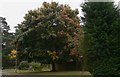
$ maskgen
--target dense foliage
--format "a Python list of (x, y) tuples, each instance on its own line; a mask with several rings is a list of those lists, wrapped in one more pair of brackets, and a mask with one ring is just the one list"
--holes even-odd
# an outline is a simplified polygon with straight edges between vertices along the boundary
[[(1, 35), (2, 39), (2, 64), (3, 68), (7, 67), (6, 68), (12, 65), (13, 65), (15, 64), (11, 62), (8, 56), (8, 55), (13, 48), (15, 47), (13, 43), (14, 33), (11, 33), (9, 32), (10, 28), (6, 21), (6, 19), (2, 17), (0, 17), (0, 27), (2, 31), (2, 37)], [(6, 65), (9, 64), (11, 65)]]
[(85, 2), (82, 7), (82, 11), (84, 12), (85, 22), (85, 38), (87, 46), (86, 47), (87, 60), (89, 68), (89, 69), (94, 75), (96, 77), (99, 75), (105, 75), (111, 77), (113, 76), (111, 75), (120, 75), (120, 56), (120, 32), (120, 17), (118, 9), (117, 10), (112, 2)]
[(39, 8), (34, 10), (30, 10), (25, 16), (24, 19), (25, 19), (22, 23), (18, 25), (17, 33), (18, 35), (16, 40), (16, 44), (19, 52), (18, 53), (19, 59), (22, 59), (30, 61), (35, 60), (35, 61), (39, 61), (43, 63), (62, 62), (66, 62), (72, 59), (75, 61), (78, 54), (77, 50), (78, 48), (78, 35), (80, 28), (80, 24), (78, 14), (79, 13), (77, 9), (76, 10), (72, 10), (68, 5), (59, 5), (58, 3), (54, 2), (50, 3), (44, 2), (42, 7)]

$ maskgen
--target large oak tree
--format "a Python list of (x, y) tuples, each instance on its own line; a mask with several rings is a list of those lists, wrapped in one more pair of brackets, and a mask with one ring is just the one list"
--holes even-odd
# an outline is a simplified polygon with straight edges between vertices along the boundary
[[(51, 3), (44, 2), (42, 7), (41, 7), (37, 9), (28, 11), (24, 18), (24, 20), (20, 25), (19, 23), (17, 31), (18, 35), (16, 41), (17, 48), (19, 52), (18, 53), (19, 58), (22, 59), (30, 61), (34, 60), (37, 61), (44, 63), (52, 63), (54, 68), (54, 64), (56, 62), (62, 63), (71, 60), (75, 61), (77, 57), (78, 53), (77, 51), (78, 47), (78, 35), (80, 28), (80, 24), (79, 17), (77, 16), (79, 12), (78, 12), (77, 8), (76, 10), (72, 10), (68, 5), (61, 5), (55, 2), (51, 2)], [(54, 70), (56, 69), (52, 69)]]

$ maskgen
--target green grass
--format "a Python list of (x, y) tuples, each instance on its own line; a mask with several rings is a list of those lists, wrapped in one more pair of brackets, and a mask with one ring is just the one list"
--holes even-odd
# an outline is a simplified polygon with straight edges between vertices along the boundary
[(3, 72), (4, 74), (11, 75), (41, 75), (50, 76), (55, 77), (53, 76), (58, 77), (64, 76), (75, 77), (92, 77), (92, 75), (87, 71), (63, 71), (49, 72), (35, 71), (34, 72), (29, 70), (17, 70), (17, 74), (15, 69), (4, 69)]

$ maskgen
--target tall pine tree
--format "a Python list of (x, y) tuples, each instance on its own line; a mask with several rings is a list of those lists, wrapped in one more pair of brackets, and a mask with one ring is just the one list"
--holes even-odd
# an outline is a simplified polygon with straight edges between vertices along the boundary
[(82, 11), (84, 12), (85, 22), (85, 37), (88, 45), (87, 46), (86, 51), (87, 55), (87, 59), (89, 66), (89, 70), (95, 75), (93, 76), (102, 75), (107, 75), (111, 76), (114, 75), (118, 75), (120, 72), (119, 68), (120, 66), (120, 60), (119, 62), (120, 56), (119, 57), (120, 53), (120, 32), (120, 16), (118, 10), (117, 10), (112, 2), (85, 2), (82, 7)]

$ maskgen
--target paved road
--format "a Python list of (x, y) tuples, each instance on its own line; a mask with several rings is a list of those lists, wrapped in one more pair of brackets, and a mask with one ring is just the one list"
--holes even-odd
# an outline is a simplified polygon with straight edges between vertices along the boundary
[(84, 76), (82, 75), (72, 75), (74, 76), (68, 75), (69, 76), (65, 75), (47, 75), (49, 76), (43, 75), (44, 76), (40, 75), (4, 75), (1, 77), (93, 77), (91, 76), (87, 75), (89, 76), (85, 75)]
[(47, 77), (47, 76), (35, 75), (3, 75), (0, 77)]

